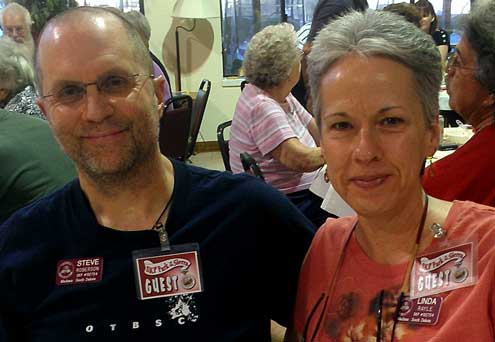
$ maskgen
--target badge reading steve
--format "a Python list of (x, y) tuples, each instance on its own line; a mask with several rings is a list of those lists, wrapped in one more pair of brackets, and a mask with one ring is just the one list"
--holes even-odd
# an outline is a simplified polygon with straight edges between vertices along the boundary
[(174, 296), (188, 294), (202, 291), (201, 277), (197, 250), (183, 252), (148, 256), (135, 258), (135, 269), (137, 277), (138, 295), (142, 300), (156, 298)]
[(474, 242), (468, 242), (438, 251), (418, 256), (415, 261), (411, 275), (411, 298), (423, 297), (473, 285), (475, 284), (477, 279), (476, 268), (476, 251)]
[(103, 258), (99, 257), (92, 257), (88, 258), (72, 259), (61, 260), (57, 263), (56, 276), (56, 285), (69, 285), (85, 283), (92, 283), (101, 281), (103, 268)]

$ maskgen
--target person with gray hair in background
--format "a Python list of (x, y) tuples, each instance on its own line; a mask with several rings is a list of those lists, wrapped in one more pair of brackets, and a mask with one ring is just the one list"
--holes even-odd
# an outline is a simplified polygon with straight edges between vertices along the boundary
[(31, 63), (31, 59), (24, 54), (24, 50), (21, 47), (10, 40), (0, 39), (0, 97), (1, 107), (7, 110), (22, 114), (30, 115), (41, 119), (45, 119), (36, 103), (36, 96), (33, 84), (34, 82), (34, 71)]
[(234, 173), (244, 172), (240, 157), (241, 153), (248, 152), (257, 163), (267, 183), (286, 194), (297, 207), (318, 227), (326, 220), (328, 214), (320, 208), (322, 199), (308, 190), (317, 175), (317, 171), (324, 163), (319, 144), (319, 135), (315, 120), (304, 108), (290, 92), (294, 85), (299, 80), (301, 51), (296, 47), (296, 35), (292, 25), (284, 24), (266, 26), (252, 38), (245, 54), (244, 66), (247, 84), (238, 100), (232, 122), (229, 144), (230, 152), (230, 164)]
[(25, 54), (30, 58), (33, 59), (34, 55), (34, 41), (31, 32), (32, 20), (29, 11), (24, 7), (14, 2), (12, 2), (0, 11), (0, 25), (4, 32), (5, 36), (11, 39), (25, 50)]
[(449, 102), (450, 108), (461, 115), (474, 129), (474, 136), (465, 144), (459, 148), (453, 153), (428, 167), (423, 178), (423, 184), (426, 191), (433, 196), (451, 201), (456, 200), (467, 200), (495, 207), (495, 159), (493, 153), (495, 146), (495, 126), (494, 122), (495, 100), (495, 1), (491, 0), (478, 3), (472, 10), (464, 26), (465, 30), (461, 40), (456, 47), (456, 51), (451, 57), (447, 66), (447, 91), (450, 97)]
[[(151, 35), (151, 29), (148, 21), (146, 17), (139, 11), (132, 10), (127, 12), (123, 13), (123, 17), (129, 21), (140, 35), (147, 48), (149, 49), (149, 43)], [(168, 101), (172, 96), (170, 86), (170, 81), (165, 69), (163, 66), (164, 65), (160, 66), (161, 63), (157, 57), (150, 51), (149, 52), (152, 59), (153, 67), (153, 73), (156, 77), (161, 75), (164, 77), (165, 81), (163, 85), (164, 91), (164, 103)], [(168, 108), (172, 108), (170, 105)]]
[(448, 202), (425, 195), (421, 182), (421, 172), (426, 158), (434, 153), (439, 143), (438, 93), (442, 79), (440, 53), (429, 36), (395, 14), (382, 11), (368, 11), (364, 13), (354, 12), (334, 21), (319, 32), (309, 56), (309, 78), (324, 156), (328, 166), (328, 177), (339, 194), (356, 212), (357, 216), (330, 219), (318, 230), (301, 269), (293, 322), (287, 336), (290, 341), (342, 342), (347, 341), (413, 342), (494, 341), (495, 313), (495, 209), (470, 202)]

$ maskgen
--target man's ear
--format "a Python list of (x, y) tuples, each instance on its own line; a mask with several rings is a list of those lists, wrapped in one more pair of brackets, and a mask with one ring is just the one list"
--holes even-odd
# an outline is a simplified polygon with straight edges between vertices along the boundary
[(36, 103), (42, 113), (49, 123), (50, 121), (50, 119), (48, 113), (46, 109), (46, 101), (42, 99), (38, 98), (36, 98)]
[(164, 84), (165, 80), (163, 76), (161, 74), (153, 79), (154, 88), (155, 94), (158, 100), (158, 104), (163, 103), (164, 97)]

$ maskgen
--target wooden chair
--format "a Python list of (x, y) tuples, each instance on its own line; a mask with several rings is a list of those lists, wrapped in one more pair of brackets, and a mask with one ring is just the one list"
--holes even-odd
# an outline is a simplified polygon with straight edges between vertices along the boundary
[[(168, 157), (184, 161), (187, 159), (187, 153), (191, 121), (191, 117), (193, 104), (192, 99), (189, 95), (177, 95), (179, 96), (174, 96), (166, 102), (160, 122), (159, 143), (161, 153)], [(171, 104), (173, 104), (174, 109), (166, 111)]]
[(193, 106), (191, 123), (191, 127), (189, 136), (186, 157), (186, 159), (190, 157), (193, 154), (202, 121), (204, 114), (210, 91), (211, 87), (211, 81), (204, 79), (201, 83)]
[(231, 168), (229, 158), (229, 141), (225, 138), (224, 133), (225, 129), (231, 126), (233, 120), (229, 120), (218, 125), (217, 128), (217, 140), (220, 150), (222, 158), (225, 168), (226, 171), (232, 171)]

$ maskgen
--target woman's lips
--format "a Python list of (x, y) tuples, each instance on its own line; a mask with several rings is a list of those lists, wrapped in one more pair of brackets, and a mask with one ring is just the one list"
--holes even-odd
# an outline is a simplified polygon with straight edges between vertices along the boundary
[(383, 184), (389, 176), (390, 175), (372, 175), (368, 176), (362, 176), (352, 177), (350, 180), (353, 184), (360, 188), (367, 189), (369, 189), (377, 187)]

